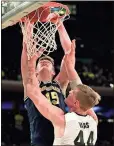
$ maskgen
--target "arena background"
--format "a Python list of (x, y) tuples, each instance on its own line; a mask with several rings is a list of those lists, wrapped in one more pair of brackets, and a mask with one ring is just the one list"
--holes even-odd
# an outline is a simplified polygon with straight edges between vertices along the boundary
[[(93, 87), (97, 91), (101, 94), (102, 100), (99, 105), (94, 108), (99, 118), (98, 135), (97, 146), (113, 146), (114, 144), (114, 93), (113, 89), (114, 85), (114, 27), (114, 2), (75, 2), (77, 1), (68, 2), (62, 1), (62, 3), (67, 4), (71, 11), (71, 18), (63, 23), (66, 28), (71, 39), (76, 39), (77, 46), (76, 55), (76, 68), (83, 82), (84, 83)], [(15, 146), (22, 145), (29, 145), (30, 140), (29, 137), (29, 126), (27, 114), (24, 108), (23, 95), (23, 89), (21, 80), (20, 63), (21, 54), (22, 48), (22, 35), (21, 30), (18, 23), (17, 25), (2, 30), (1, 35), (2, 44), (1, 46), (2, 50), (1, 57), (2, 84), (1, 107), (1, 119), (2, 141), (2, 146), (15, 145)], [(63, 56), (63, 51), (59, 41), (58, 34), (56, 34), (56, 39), (58, 50), (51, 54), (55, 61), (56, 73), (59, 73), (60, 63)]]

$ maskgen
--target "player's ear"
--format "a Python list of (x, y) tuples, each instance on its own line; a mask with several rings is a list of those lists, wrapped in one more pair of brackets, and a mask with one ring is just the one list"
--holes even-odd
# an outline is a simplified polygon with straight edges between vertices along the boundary
[(55, 70), (53, 66), (53, 69), (52, 74), (55, 75)]
[(78, 99), (77, 101), (76, 99), (74, 104), (76, 108), (79, 108), (80, 106)]
[(52, 73), (54, 77), (55, 74), (55, 71), (53, 69)]

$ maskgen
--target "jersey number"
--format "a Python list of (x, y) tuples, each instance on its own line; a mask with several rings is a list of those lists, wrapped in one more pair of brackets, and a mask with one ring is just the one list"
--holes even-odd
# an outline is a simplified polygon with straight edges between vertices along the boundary
[(54, 105), (59, 104), (59, 98), (57, 93), (55, 92), (47, 92), (49, 93), (45, 93), (47, 94), (45, 95), (50, 102)]
[[(80, 131), (74, 142), (75, 145), (78, 146), (85, 146), (84, 139), (83, 131), (81, 129)], [(93, 131), (91, 131), (87, 142), (87, 146), (93, 146)]]

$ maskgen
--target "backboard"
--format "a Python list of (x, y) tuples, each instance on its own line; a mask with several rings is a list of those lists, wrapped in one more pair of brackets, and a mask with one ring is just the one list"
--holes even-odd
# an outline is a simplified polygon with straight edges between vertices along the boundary
[(21, 18), (25, 16), (29, 13), (35, 10), (47, 2), (51, 0), (47, 0), (43, 1), (44, 0), (39, 1), (29, 0), (30, 1), (20, 0), (16, 0), (18, 1), (12, 0), (6, 0), (8, 1), (2, 0), (2, 4), (1, 2), (2, 6), (2, 29), (3, 29), (14, 24), (16, 23), (14, 22), (18, 22)]

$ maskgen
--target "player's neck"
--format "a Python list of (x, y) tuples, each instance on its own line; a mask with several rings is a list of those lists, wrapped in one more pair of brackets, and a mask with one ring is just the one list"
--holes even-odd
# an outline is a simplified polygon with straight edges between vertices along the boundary
[(51, 72), (47, 72), (43, 71), (39, 73), (41, 74), (38, 75), (38, 80), (40, 81), (47, 82), (52, 81), (52, 77), (50, 73)]
[(71, 111), (83, 116), (83, 115), (87, 115), (87, 112), (85, 112), (80, 109), (73, 109), (69, 110)]

